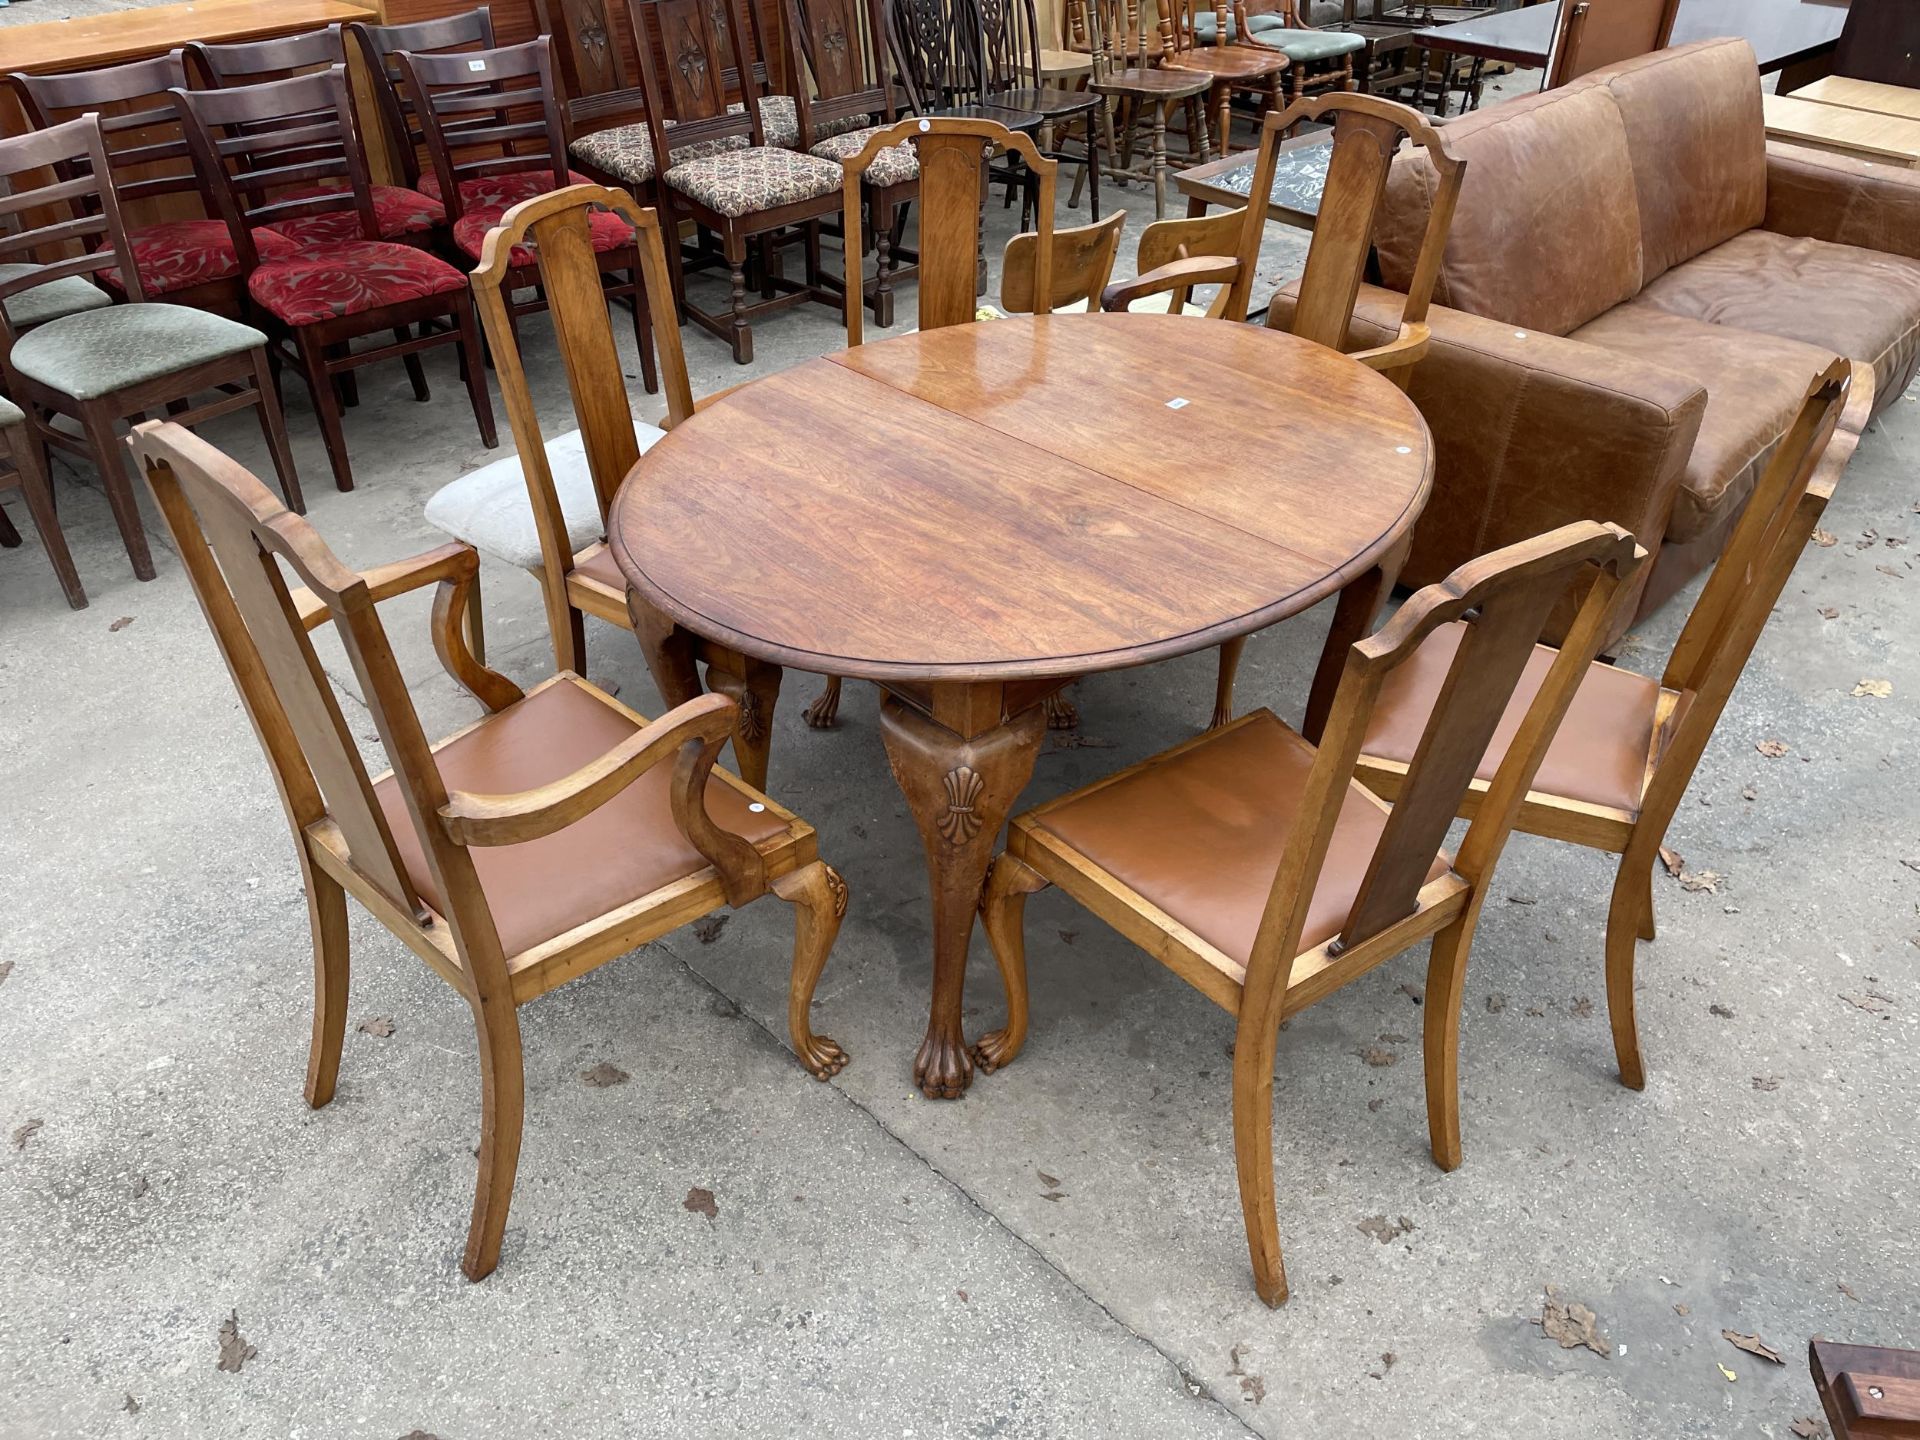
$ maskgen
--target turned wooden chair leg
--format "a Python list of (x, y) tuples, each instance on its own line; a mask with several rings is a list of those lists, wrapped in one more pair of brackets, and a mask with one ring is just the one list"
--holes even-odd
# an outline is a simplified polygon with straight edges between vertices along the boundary
[(1646, 914), (1640, 886), (1650, 884), (1651, 856), (1643, 864), (1632, 846), (1622, 860), (1610, 902), (1605, 944), (1606, 987), (1609, 1017), (1622, 1083), (1635, 1090), (1645, 1089), (1645, 1074), (1638, 1033), (1634, 991), (1636, 944), (1642, 914)]
[(1458, 1040), (1466, 970), (1477, 916), (1470, 912), (1433, 936), (1424, 1001), (1423, 1059), (1431, 1152), (1436, 1164), (1447, 1172), (1458, 1168), (1462, 1160), (1458, 1082)]
[(472, 1002), (479, 1039), (482, 1086), (482, 1124), (475, 1201), (461, 1269), (472, 1282), (482, 1280), (496, 1268), (509, 1210), (522, 1137), (524, 1113), (524, 1077), (521, 1036), (515, 1007), (510, 999), (484, 1001), (476, 999)]
[(346, 1026), (350, 975), (349, 932), (345, 889), (305, 855), (301, 864), (307, 894), (314, 959), (315, 1002), (305, 1096), (310, 1107), (319, 1108), (329, 1103), (335, 1092)]
[(1166, 207), (1166, 186), (1168, 171), (1166, 144), (1167, 106), (1157, 103), (1153, 108), (1151, 163), (1155, 200), (1155, 219), (1165, 219)]
[(796, 931), (788, 1003), (788, 1021), (791, 1044), (802, 1064), (819, 1080), (825, 1081), (845, 1067), (850, 1057), (834, 1040), (811, 1031), (810, 1009), (815, 989), (838, 932), (849, 900), (847, 885), (835, 869), (818, 861), (772, 881), (773, 893), (796, 907)]
[(1240, 1195), (1256, 1290), (1262, 1301), (1272, 1308), (1284, 1304), (1289, 1294), (1277, 1226), (1272, 1151), (1272, 1086), (1278, 1028), (1257, 1016), (1243, 1015), (1236, 1033), (1232, 1072), (1234, 1146)]
[(1023, 1048), (1029, 1025), (1029, 996), (1024, 945), (1024, 912), (1027, 896), (1045, 889), (1051, 883), (1013, 855), (1003, 853), (993, 860), (981, 901), (983, 926), (999, 967), (1007, 1002), (1007, 1024), (981, 1037), (972, 1048), (976, 1064), (988, 1074), (1011, 1063)]
[(1233, 717), (1233, 704), (1237, 672), (1247, 641), (1247, 636), (1239, 636), (1225, 642), (1219, 648), (1219, 655), (1215, 706), (1208, 724), (1208, 729), (1217, 729), (1229, 723)]
[(753, 357), (753, 336), (746, 314), (746, 285), (744, 269), (746, 258), (746, 240), (730, 231), (724, 238), (724, 252), (729, 271), (731, 285), (730, 308), (731, 345), (735, 364), (750, 364)]
[(837, 723), (837, 713), (842, 695), (843, 683), (842, 677), (829, 676), (821, 692), (805, 709), (802, 715), (809, 726), (816, 729), (833, 728)]

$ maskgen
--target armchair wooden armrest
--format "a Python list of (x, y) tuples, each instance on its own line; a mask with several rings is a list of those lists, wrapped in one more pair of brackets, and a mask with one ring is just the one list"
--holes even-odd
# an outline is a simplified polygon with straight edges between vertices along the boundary
[[(464, 542), (452, 541), (411, 558), (382, 564), (360, 573), (375, 603), (409, 592), (436, 581), (456, 581), (477, 576), (479, 563), (477, 552)], [(327, 601), (306, 587), (296, 587), (289, 592), (302, 626), (310, 632), (332, 619)]]
[(1431, 340), (1431, 327), (1424, 323), (1402, 323), (1397, 336), (1388, 343), (1348, 353), (1349, 357), (1377, 371), (1392, 371), (1412, 366), (1426, 356)]
[(1129, 280), (1114, 282), (1104, 288), (1101, 295), (1101, 309), (1112, 312), (1125, 311), (1134, 301), (1169, 291), (1184, 291), (1202, 285), (1230, 286), (1239, 274), (1240, 262), (1236, 257), (1203, 255), (1176, 259)]

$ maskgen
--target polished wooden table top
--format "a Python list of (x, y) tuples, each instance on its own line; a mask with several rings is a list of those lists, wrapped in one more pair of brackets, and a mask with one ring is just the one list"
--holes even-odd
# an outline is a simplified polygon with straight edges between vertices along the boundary
[(641, 458), (611, 512), (610, 543), (628, 583), (684, 628), (779, 666), (882, 681), (962, 682), (1086, 674), (1190, 652), (1267, 626), (1316, 603), (1368, 568), (1416, 520), (1428, 493), (1434, 458), (1425, 422), (1404, 394), (1379, 375), (1331, 351), (1274, 330), (1184, 317), (1084, 313), (983, 322), (893, 338), (805, 363), (740, 389), (680, 425)]
[(267, 38), (342, 23), (379, 20), (375, 5), (342, 4), (342, 0), (197, 0), (193, 2), (0, 28), (0, 72), (48, 73), (101, 66), (162, 53), (193, 40), (228, 42)]
[(1911, 169), (1920, 165), (1920, 119), (1822, 103), (1793, 96), (1762, 95), (1766, 132), (1772, 138)]
[[(1763, 74), (1781, 69), (1836, 46), (1848, 11), (1844, 6), (1817, 0), (1681, 0), (1671, 44), (1680, 45), (1715, 37), (1734, 36), (1747, 39), (1756, 52)], [(1559, 5), (1544, 3), (1475, 20), (1416, 31), (1415, 41), (1429, 47), (1537, 68), (1546, 64)]]

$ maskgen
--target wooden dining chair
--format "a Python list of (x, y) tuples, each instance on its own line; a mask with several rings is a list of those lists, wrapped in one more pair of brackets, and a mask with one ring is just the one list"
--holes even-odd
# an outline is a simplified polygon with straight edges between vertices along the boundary
[[(361, 574), (344, 566), (307, 522), (289, 513), (244, 468), (176, 425), (152, 422), (138, 429), (133, 445), (265, 753), (291, 828), (307, 893), (314, 951), (316, 1001), (305, 1093), (310, 1106), (326, 1106), (335, 1092), (349, 1003), (349, 894), (469, 1002), (479, 1039), (482, 1106), (477, 1192), (461, 1268), (474, 1281), (489, 1275), (499, 1258), (523, 1132), (524, 1081), (519, 1006), (724, 905), (740, 907), (770, 892), (797, 907), (788, 1020), (801, 1063), (823, 1080), (847, 1063), (844, 1051), (807, 1027), (808, 1005), (846, 907), (847, 887), (818, 857), (814, 830), (714, 764), (733, 726), (734, 702), (707, 694), (651, 722), (569, 671), (526, 692), (470, 655), (458, 624), (478, 564), (474, 550), (458, 543)], [(480, 719), (436, 743), (428, 742), (377, 609), (379, 601), (434, 585), (433, 645), (449, 675), (485, 709)], [(351, 663), (392, 772), (372, 779), (308, 632), (330, 622)]]
[[(297, 510), (303, 502), (267, 355), (267, 338), (260, 330), (218, 314), (178, 304), (149, 303), (129, 248), (98, 117), (89, 116), (0, 141), (0, 373), (33, 436), (12, 447), (16, 457), (46, 443), (86, 457), (97, 470), (136, 578), (154, 579), (155, 571), (117, 424), (167, 410), (188, 426), (253, 407), (288, 501)], [(20, 330), (14, 322), (28, 300), (69, 282), (78, 286), (114, 270), (124, 288), (125, 303), (81, 308)], [(80, 433), (53, 423), (62, 417), (74, 423)], [(29, 257), (65, 254), (43, 263)]]
[[(1162, 37), (1162, 68), (1194, 70), (1211, 76), (1209, 104), (1214, 116), (1213, 131), (1221, 155), (1231, 153), (1232, 96), (1237, 93), (1253, 95), (1261, 117), (1284, 107), (1284, 74), (1290, 63), (1284, 51), (1253, 43), (1250, 36), (1244, 43), (1225, 25), (1217, 23), (1226, 4), (1208, 0), (1157, 0), (1158, 22)], [(1215, 19), (1213, 28), (1204, 34), (1195, 24), (1202, 12)]]
[[(550, 39), (544, 35), (525, 44), (451, 54), (398, 53), (404, 88), (419, 119), (446, 210), (454, 247), (468, 264), (478, 263), (487, 232), (497, 223), (505, 208), (469, 203), (467, 197), (484, 191), (538, 194), (570, 185), (564, 117), (554, 80)], [(658, 387), (646, 293), (633, 229), (615, 213), (603, 210), (589, 214), (589, 229), (607, 304), (624, 302), (631, 310), (634, 341), (645, 389), (652, 394)], [(525, 245), (512, 253), (510, 272), (500, 290), (510, 323), (548, 308), (533, 254)]]
[[(1091, 59), (1086, 57), (1086, 70), (1065, 83), (1045, 71), (1048, 52), (1034, 0), (970, 0), (980, 38), (984, 99), (989, 103), (1039, 115), (1042, 120), (1035, 137), (1042, 152), (1059, 161), (1079, 160), (1082, 168), (1075, 182), (1072, 203), (1076, 204), (1084, 180), (1090, 189), (1091, 219), (1100, 219), (1098, 118), (1107, 101), (1085, 87), (1091, 75)], [(1085, 145), (1079, 157), (1068, 156), (1064, 147), (1077, 136)], [(1022, 214), (1023, 228), (1029, 216)]]
[(1668, 47), (1681, 0), (1564, 0), (1555, 21), (1543, 89), (1552, 90), (1595, 70)]
[[(1605, 938), (1605, 972), (1612, 1033), (1623, 1084), (1645, 1087), (1634, 999), (1635, 940), (1655, 938), (1651, 878), (1675, 812), (1764, 627), (1832, 492), (1813, 476), (1824, 455), (1836, 475), (1855, 442), (1840, 432), (1845, 454), (1827, 456), (1851, 382), (1849, 362), (1838, 359), (1813, 386), (1765, 470), (1679, 637), (1659, 682), (1601, 662), (1589, 666), (1516, 818), (1519, 830), (1619, 855)], [(1427, 714), (1432, 711), (1462, 636), (1457, 627), (1440, 627), (1384, 686), (1365, 733), (1356, 774), (1374, 792), (1399, 803)], [(1505, 717), (1481, 752), (1474, 779), (1457, 804), (1462, 817), (1479, 814), (1507, 752), (1528, 699), (1557, 659), (1555, 650), (1538, 646)]]
[[(0, 474), (0, 490), (20, 488), (28, 511), (71, 608), (82, 609), (89, 603), (70, 554), (52, 497), (44, 443), (20, 408), (0, 395), (0, 462), (8, 472)], [(21, 535), (0, 509), (0, 547), (16, 548), (22, 545)]]
[[(989, 1072), (1012, 1062), (1025, 1042), (1029, 1016), (1022, 922), (1026, 896), (1055, 884), (1236, 1018), (1232, 1071), (1234, 1147), (1256, 1290), (1269, 1306), (1285, 1302), (1287, 1285), (1276, 1223), (1272, 1150), (1274, 1060), (1279, 1029), (1289, 1018), (1423, 940), (1432, 940), (1425, 993), (1423, 1046), (1431, 1154), (1445, 1171), (1461, 1163), (1457, 1054), (1463, 980), (1475, 926), (1508, 832), (1586, 665), (1598, 651), (1616, 592), (1646, 558), (1629, 535), (1614, 526), (1585, 521), (1478, 558), (1412, 597), (1383, 629), (1346, 651), (1331, 715), (1317, 746), (1264, 709), (1015, 818), (982, 895), (983, 920), (1008, 993), (1008, 1023), (973, 1047), (978, 1064)], [(1458, 622), (1466, 631), (1398, 804), (1390, 809), (1355, 780), (1355, 759), (1382, 690), (1439, 628)], [(1556, 603), (1579, 586), (1580, 613), (1560, 658), (1533, 696), (1512, 746), (1456, 855), (1441, 849), (1456, 808)]]
[[(1211, 156), (1205, 98), (1213, 87), (1212, 77), (1203, 71), (1158, 65), (1159, 38), (1157, 29), (1143, 24), (1139, 0), (1064, 0), (1069, 44), (1089, 49), (1094, 63), (1088, 89), (1108, 103), (1098, 112), (1107, 156), (1103, 168), (1110, 181), (1137, 181), (1152, 186), (1156, 218), (1165, 217), (1170, 167), (1166, 140), (1169, 119), (1178, 110), (1185, 110), (1191, 162), (1200, 163)], [(1144, 119), (1150, 129), (1146, 159), (1137, 167), (1132, 160), (1136, 133)], [(1116, 143), (1114, 108), (1119, 108), (1119, 139)]]
[[(1323, 90), (1344, 91), (1353, 87), (1355, 57), (1367, 50), (1366, 36), (1339, 27), (1318, 28), (1301, 14), (1305, 0), (1282, 0), (1266, 13), (1249, 14), (1245, 0), (1231, 0), (1227, 3), (1199, 8), (1194, 16), (1195, 36), (1206, 43), (1221, 34), (1254, 47), (1280, 51), (1289, 61), (1281, 77), (1287, 103)], [(1349, 6), (1347, 22), (1353, 17)]]
[[(1426, 352), (1430, 338), (1426, 318), (1467, 163), (1452, 154), (1442, 131), (1408, 106), (1366, 95), (1339, 93), (1302, 100), (1265, 119), (1249, 195), (1269, 195), (1281, 140), (1302, 122), (1331, 123), (1332, 148), (1319, 216), (1297, 288), (1268, 307), (1266, 325), (1344, 352), (1405, 388), (1412, 367)], [(1198, 217), (1163, 221), (1151, 228), (1151, 258), (1168, 257), (1134, 278), (1109, 285), (1102, 302), (1107, 310), (1125, 310), (1150, 297), (1169, 296), (1168, 306), (1184, 303), (1195, 286), (1220, 286), (1206, 314), (1235, 321), (1246, 319), (1267, 217), (1263, 204)], [(1404, 139), (1425, 148), (1436, 177), (1429, 217), (1395, 337), (1382, 345), (1352, 349), (1351, 324), (1355, 303), (1372, 251), (1374, 229), (1382, 209), (1388, 168)], [(1222, 645), (1212, 726), (1231, 720), (1235, 679), (1247, 636)], [(1378, 573), (1366, 584), (1383, 598), (1391, 589), (1393, 573)]]
[[(195, 41), (184, 47), (189, 69), (196, 76), (196, 88), (226, 89), (346, 65), (348, 57), (343, 27), (336, 25), (263, 40), (217, 44)], [(443, 238), (448, 216), (440, 200), (407, 186), (369, 184), (379, 239), (433, 247)], [(305, 249), (360, 239), (357, 217), (344, 210), (293, 218), (272, 228)], [(338, 181), (315, 187), (293, 187), (286, 198), (340, 189)]]
[[(1126, 219), (1125, 211), (1113, 211), (1105, 218), (1089, 225), (1053, 231), (1052, 238), (1052, 294), (1047, 309), (1053, 313), (1097, 311), (1115, 262)], [(1002, 252), (1000, 308), (1008, 314), (1038, 313), (1035, 284), (1039, 241), (1037, 232), (1024, 232), (1010, 238)]]
[[(199, 169), (225, 221), (246, 281), (250, 314), (274, 335), (278, 358), (301, 373), (310, 391), (337, 489), (353, 489), (352, 469), (342, 421), (342, 387), (362, 367), (392, 359), (403, 361), (417, 402), (431, 398), (419, 354), (430, 349), (456, 347), (479, 433), (488, 449), (498, 444), (466, 277), (450, 264), (416, 247), (380, 239), (363, 152), (352, 116), (344, 65), (322, 71), (223, 90), (174, 92)], [(355, 217), (358, 236), (276, 259), (259, 249), (259, 233), (282, 223), (338, 214)], [(355, 350), (354, 342), (385, 334), (393, 341)]]

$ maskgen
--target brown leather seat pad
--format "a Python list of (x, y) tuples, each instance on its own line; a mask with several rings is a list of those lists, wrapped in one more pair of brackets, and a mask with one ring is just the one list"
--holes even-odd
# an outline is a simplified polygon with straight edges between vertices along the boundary
[(603, 543), (591, 548), (576, 560), (573, 573), (592, 580), (619, 593), (625, 593), (626, 582), (615, 561), (609, 546)]
[[(672, 821), (669, 795), (671, 759), (648, 771), (614, 799), (582, 819), (545, 838), (507, 846), (473, 848), (470, 852), (507, 956), (515, 955), (704, 868), (707, 864)], [(635, 733), (633, 722), (571, 678), (562, 677), (438, 749), (436, 755), (446, 787), (484, 793), (516, 792), (558, 780)], [(446, 901), (429, 871), (396, 777), (388, 776), (374, 787), (408, 875), (423, 900), (444, 915)], [(754, 814), (738, 791), (716, 780), (705, 790), (709, 812), (718, 823), (756, 843), (781, 833), (787, 823), (770, 810)]]
[[(1265, 709), (1179, 754), (1049, 810), (1035, 823), (1244, 966), (1248, 959), (1316, 751), (1300, 736)], [(1356, 784), (1350, 787), (1312, 898), (1301, 941), (1302, 952), (1318, 946), (1341, 931), (1386, 821), (1382, 808)], [(1437, 855), (1426, 879), (1447, 874), (1447, 856)]]
[[(1656, 681), (1610, 665), (1591, 665), (1536, 775), (1534, 791), (1638, 813), (1661, 687)], [(1363, 748), (1366, 755), (1402, 763), (1410, 762), (1466, 629), (1462, 622), (1441, 626), (1384, 683)], [(1541, 645), (1534, 652), (1475, 774), (1482, 780), (1492, 779), (1558, 653)]]

